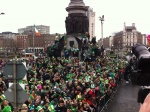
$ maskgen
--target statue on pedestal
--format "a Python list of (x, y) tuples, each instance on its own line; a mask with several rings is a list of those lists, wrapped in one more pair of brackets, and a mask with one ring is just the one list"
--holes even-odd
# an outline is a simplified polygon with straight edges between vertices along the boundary
[(86, 11), (88, 10), (83, 1), (84, 0), (70, 0), (69, 6), (65, 9), (69, 12), (68, 14), (68, 18), (67, 16), (65, 21), (66, 31), (68, 35), (77, 34), (85, 34), (83, 33), (88, 32), (89, 28), (89, 20), (87, 16), (86, 15)]
[(88, 32), (89, 22), (87, 17), (78, 15), (73, 15), (75, 16), (70, 16), (66, 17), (65, 24), (66, 26), (66, 30), (67, 34), (76, 34), (80, 33), (85, 34), (83, 33)]

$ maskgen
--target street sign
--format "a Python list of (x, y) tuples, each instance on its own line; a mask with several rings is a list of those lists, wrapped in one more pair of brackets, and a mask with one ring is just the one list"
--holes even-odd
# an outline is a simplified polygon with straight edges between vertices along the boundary
[[(26, 69), (24, 65), (21, 61), (17, 61), (16, 64), (16, 75), (17, 73), (16, 78), (19, 79), (23, 79), (26, 74)], [(13, 67), (13, 61), (8, 61), (10, 62), (7, 62), (4, 68), (4, 74), (7, 79), (14, 79), (14, 75), (12, 74), (14, 73), (13, 70), (14, 72)]]
[[(16, 96), (17, 98), (16, 97), (17, 103), (17, 107), (20, 107), (29, 97), (29, 96), (19, 84), (16, 85), (17, 88), (16, 93), (17, 94)], [(4, 94), (9, 102), (14, 106), (15, 106), (14, 101), (14, 85), (15, 84), (11, 85), (11, 87), (7, 89), (4, 93)]]

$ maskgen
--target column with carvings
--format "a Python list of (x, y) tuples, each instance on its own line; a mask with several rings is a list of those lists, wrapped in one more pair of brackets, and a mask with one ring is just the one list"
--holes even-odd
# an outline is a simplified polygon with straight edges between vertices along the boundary
[(89, 26), (89, 21), (87, 15), (86, 15), (88, 8), (84, 3), (83, 0), (70, 0), (70, 2), (67, 8), (66, 9), (67, 13), (68, 11), (68, 17), (66, 17), (65, 23), (66, 27), (66, 31), (68, 35), (77, 34), (85, 34), (83, 33), (88, 32)]

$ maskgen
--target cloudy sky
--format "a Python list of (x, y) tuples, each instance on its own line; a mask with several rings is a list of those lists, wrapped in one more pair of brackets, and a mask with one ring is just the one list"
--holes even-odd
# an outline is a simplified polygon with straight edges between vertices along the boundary
[[(22, 28), (29, 25), (46, 25), (50, 26), (50, 33), (64, 33), (66, 32), (65, 27), (65, 22), (64, 22), (67, 15), (67, 13), (65, 9), (68, 5), (70, 1), (71, 0), (0, 0), (0, 13), (4, 11), (5, 15), (0, 15), (0, 32), (9, 31), (17, 33), (18, 28)], [(101, 25), (98, 17), (102, 16), (103, 15), (105, 16), (104, 27), (104, 37), (112, 35), (115, 32), (121, 31), (123, 28), (124, 22), (126, 22), (126, 25), (130, 26), (133, 22), (137, 28), (137, 30), (141, 32), (142, 33), (149, 34), (150, 32), (150, 10), (149, 1), (147, 0), (84, 0), (85, 5), (90, 6), (96, 13), (96, 31), (95, 31), (97, 39), (101, 38)]]

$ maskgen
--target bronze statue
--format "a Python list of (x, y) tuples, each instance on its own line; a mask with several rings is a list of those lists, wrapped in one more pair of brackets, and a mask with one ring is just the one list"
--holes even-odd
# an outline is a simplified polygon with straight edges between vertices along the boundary
[[(85, 9), (86, 10), (88, 10), (84, 3), (83, 4), (83, 0), (70, 0), (69, 6), (65, 9), (69, 12), (68, 17), (67, 16), (65, 22), (66, 32), (68, 35), (73, 34), (85, 34), (83, 33), (88, 32), (89, 28), (89, 20), (87, 16), (86, 15)], [(77, 10), (81, 10), (80, 12)], [(77, 7), (78, 6), (80, 7)]]
[(80, 33), (85, 34), (83, 33), (88, 32), (88, 26), (89, 28), (88, 23), (89, 25), (88, 18), (85, 16), (81, 16), (77, 15), (73, 16), (68, 15), (70, 16), (66, 17), (65, 23), (66, 29), (67, 34), (76, 34)]

